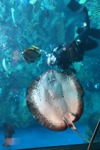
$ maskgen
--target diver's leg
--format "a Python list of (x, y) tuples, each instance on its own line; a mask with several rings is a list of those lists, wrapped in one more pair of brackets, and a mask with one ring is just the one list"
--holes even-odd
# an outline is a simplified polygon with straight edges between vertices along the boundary
[(98, 45), (97, 41), (89, 37), (86, 43), (85, 48), (86, 51), (97, 48), (98, 46)]
[(90, 36), (94, 37), (95, 38), (100, 40), (100, 29), (91, 28), (90, 31)]
[[(89, 35), (94, 38), (99, 39), (100, 39), (100, 29), (90, 28)], [(78, 27), (76, 31), (77, 34), (79, 34), (85, 29), (82, 27)]]

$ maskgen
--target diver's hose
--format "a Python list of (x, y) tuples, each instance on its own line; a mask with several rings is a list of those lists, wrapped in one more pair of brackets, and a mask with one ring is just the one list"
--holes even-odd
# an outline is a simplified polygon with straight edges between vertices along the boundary
[(47, 58), (48, 54), (45, 50), (39, 49), (41, 50), (39, 51), (44, 53)]

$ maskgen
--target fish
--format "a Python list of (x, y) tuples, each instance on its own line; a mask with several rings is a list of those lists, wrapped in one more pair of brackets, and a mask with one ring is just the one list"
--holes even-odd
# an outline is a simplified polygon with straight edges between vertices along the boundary
[(22, 53), (24, 60), (28, 63), (32, 63), (39, 58), (40, 58), (41, 55), (40, 50), (38, 47), (34, 46), (33, 46), (30, 48), (25, 49)]
[(2, 65), (4, 69), (4, 70), (8, 72), (8, 69), (6, 63), (6, 59), (4, 57), (2, 61)]

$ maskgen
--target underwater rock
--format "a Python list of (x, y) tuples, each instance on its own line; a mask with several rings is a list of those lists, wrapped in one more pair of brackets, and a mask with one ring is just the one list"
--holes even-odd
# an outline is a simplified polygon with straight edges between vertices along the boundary
[[(27, 91), (27, 104), (29, 109), (35, 118), (44, 126), (52, 130), (60, 131), (64, 130), (68, 127), (73, 126), (73, 122), (79, 120), (80, 116), (81, 117), (83, 110), (83, 100), (82, 100), (84, 92), (81, 86), (74, 75), (68, 75), (65, 73), (58, 72), (53, 70), (49, 70), (32, 83), (29, 87)], [(68, 124), (65, 123), (65, 120), (68, 120)]]

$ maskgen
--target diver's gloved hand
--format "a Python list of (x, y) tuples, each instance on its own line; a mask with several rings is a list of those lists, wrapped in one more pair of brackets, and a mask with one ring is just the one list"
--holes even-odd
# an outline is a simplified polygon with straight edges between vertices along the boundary
[(24, 60), (28, 63), (32, 63), (39, 58), (40, 58), (41, 54), (39, 47), (35, 46), (33, 46), (30, 48), (25, 49), (22, 53)]
[(47, 64), (50, 66), (55, 66), (57, 61), (56, 57), (53, 55), (53, 53), (49, 54), (48, 53), (47, 60)]

